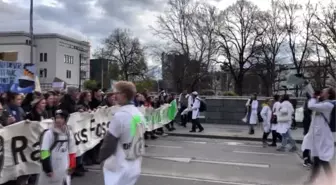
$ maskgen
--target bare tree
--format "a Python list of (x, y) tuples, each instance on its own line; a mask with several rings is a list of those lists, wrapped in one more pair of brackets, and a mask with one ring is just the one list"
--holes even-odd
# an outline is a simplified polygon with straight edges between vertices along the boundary
[(276, 67), (281, 59), (279, 58), (279, 54), (283, 48), (284, 42), (287, 36), (287, 34), (284, 23), (282, 19), (283, 18), (280, 6), (279, 1), (272, 0), (271, 5), (271, 10), (267, 12), (264, 12), (262, 17), (263, 19), (261, 26), (265, 30), (263, 35), (260, 39), (260, 42), (258, 46), (256, 46), (256, 52), (254, 56), (258, 62), (257, 63), (255, 72), (260, 76), (264, 86), (266, 90), (266, 95), (270, 96), (275, 89), (274, 88), (275, 80), (277, 76)]
[[(313, 17), (313, 13), (316, 8), (311, 5), (310, 3), (306, 4), (305, 8), (300, 4), (294, 1), (295, 0), (290, 0), (288, 3), (284, 0), (281, 4), (282, 10), (284, 17), (285, 25), (287, 30), (288, 42), (289, 47), (293, 64), (294, 64), (297, 74), (302, 73), (306, 62), (311, 54), (310, 41), (312, 36), (310, 30), (311, 25)], [(301, 10), (305, 10), (304, 11), (303, 17)]]
[[(167, 53), (178, 56), (184, 60), (180, 62), (179, 68), (182, 70), (180, 76), (176, 75), (176, 67), (172, 66), (161, 66), (164, 68), (170, 70), (175, 78), (174, 83), (179, 84), (179, 90), (188, 86), (193, 90), (200, 80), (207, 74), (209, 66), (214, 59), (215, 51), (217, 49), (214, 31), (215, 20), (216, 16), (214, 16), (216, 8), (203, 4), (196, 3), (191, 0), (168, 0), (168, 8), (164, 13), (164, 14), (158, 17), (157, 27), (152, 27), (155, 34), (163, 39), (167, 40), (169, 48)], [(170, 65), (170, 63), (166, 63), (166, 65)]]
[(229, 71), (233, 77), (235, 82), (235, 92), (242, 96), (243, 93), (243, 82), (245, 74), (253, 65), (252, 58), (255, 52), (256, 46), (259, 40), (262, 35), (264, 30), (260, 28), (260, 25), (258, 24), (260, 16), (260, 12), (257, 6), (248, 1), (244, 0), (239, 0), (234, 4), (230, 6), (225, 10), (220, 13), (219, 20), (221, 21), (217, 31), (219, 38), (221, 53), (225, 58), (225, 62), (222, 62), (224, 66), (222, 67)]
[(316, 11), (314, 14), (314, 21), (312, 24), (311, 28), (311, 32), (313, 36), (313, 41), (317, 43), (320, 47), (322, 47), (325, 52), (324, 58), (326, 67), (327, 67), (328, 71), (329, 74), (333, 81), (335, 81), (336, 79), (336, 4), (333, 2), (328, 3), (330, 4), (324, 5), (320, 4), (319, 7), (320, 11)]
[(94, 56), (100, 58), (109, 59), (113, 63), (117, 64), (119, 71), (120, 79), (127, 80), (135, 80), (140, 79), (146, 74), (147, 70), (147, 66), (145, 61), (144, 50), (140, 43), (138, 39), (131, 36), (131, 33), (127, 30), (117, 29), (103, 41), (103, 47), (97, 50)]

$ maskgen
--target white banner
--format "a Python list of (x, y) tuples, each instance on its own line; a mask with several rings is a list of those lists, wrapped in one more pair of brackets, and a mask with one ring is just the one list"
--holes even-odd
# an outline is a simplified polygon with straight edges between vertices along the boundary
[[(31, 122), (23, 121), (0, 129), (0, 184), (1, 184), (10, 180), (14, 180), (18, 177), (23, 175), (36, 174), (41, 173), (40, 158), (40, 149), (39, 142), (41, 133), (52, 126), (53, 122), (52, 120), (45, 120), (41, 122)], [(71, 115), (68, 121), (68, 125), (73, 133), (77, 148), (77, 156), (81, 155), (95, 146), (102, 140), (110, 123), (111, 118), (118, 109), (118, 107), (112, 107), (110, 108), (101, 108), (93, 113), (75, 113)], [(175, 101), (170, 104), (164, 105), (157, 109), (140, 107), (140, 111), (144, 113), (146, 120), (147, 130), (150, 131), (154, 129), (159, 128), (168, 123), (175, 117), (177, 111), (176, 108), (176, 103)]]

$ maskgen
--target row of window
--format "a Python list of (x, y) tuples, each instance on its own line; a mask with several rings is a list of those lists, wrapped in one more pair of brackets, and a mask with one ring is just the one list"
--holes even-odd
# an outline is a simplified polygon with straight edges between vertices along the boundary
[[(64, 55), (64, 63), (71, 64), (75, 63), (74, 62), (74, 56), (66, 55)], [(40, 53), (40, 62), (47, 62), (48, 58), (48, 57), (47, 53)]]
[[(45, 67), (44, 69), (40, 69), (39, 73), (39, 77), (42, 78), (46, 78), (47, 76), (47, 70)], [(66, 78), (71, 79), (71, 71), (70, 70), (66, 70)]]

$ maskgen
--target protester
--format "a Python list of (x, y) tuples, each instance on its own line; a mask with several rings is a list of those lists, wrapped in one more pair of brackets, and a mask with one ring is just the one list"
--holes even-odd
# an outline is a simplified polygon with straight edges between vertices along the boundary
[(278, 124), (277, 123), (277, 117), (276, 113), (277, 113), (279, 109), (281, 104), (279, 100), (280, 98), (280, 96), (278, 95), (274, 95), (273, 99), (272, 116), (271, 121), (272, 139), (272, 143), (268, 146), (272, 147), (276, 147), (278, 145), (276, 144), (278, 139), (281, 141), (282, 141), (282, 136), (277, 131)]
[(254, 126), (257, 124), (258, 120), (258, 113), (259, 103), (257, 99), (257, 94), (255, 94), (247, 101), (246, 105), (247, 111), (247, 123), (248, 123), (250, 127), (249, 132), (250, 135), (253, 135), (255, 131), (254, 130)]
[(90, 106), (91, 110), (97, 109), (100, 105), (103, 99), (103, 92), (99, 89), (94, 89), (92, 92), (92, 101), (90, 102)]
[(13, 123), (23, 121), (26, 116), (26, 115), (25, 111), (21, 108), (22, 100), (22, 95), (21, 95), (17, 93), (9, 93), (8, 96), (8, 105), (5, 106), (5, 108), (9, 113), (10, 115), (14, 117), (14, 122), (10, 123), (11, 124)]
[(264, 131), (262, 139), (263, 147), (266, 147), (268, 145), (267, 142), (267, 138), (271, 131), (271, 127), (272, 109), (270, 107), (271, 103), (272, 103), (270, 99), (267, 99), (263, 105), (262, 105), (263, 107), (260, 114), (263, 120), (263, 124), (262, 122), (263, 127), (263, 131)]
[[(302, 123), (303, 123), (303, 135), (306, 136), (309, 131), (310, 125), (311, 125), (312, 109), (311, 111), (308, 107), (308, 102), (310, 98), (310, 95), (307, 93), (306, 95), (307, 99), (304, 104), (304, 111), (303, 113), (304, 115)], [(303, 152), (303, 157), (304, 163), (303, 161), (303, 166), (307, 167), (311, 167), (312, 165), (311, 157), (310, 153), (310, 149), (305, 149)], [(319, 91), (318, 94), (320, 94)]]
[(92, 101), (92, 97), (90, 92), (89, 91), (85, 91), (81, 93), (78, 104), (78, 107), (84, 111), (91, 111), (90, 102)]
[(55, 99), (56, 97), (54, 92), (50, 91), (45, 94), (44, 93), (44, 97), (46, 101), (46, 111), (47, 117), (48, 119), (56, 117), (55, 116), (55, 112), (57, 108), (55, 102), (56, 102)]
[(46, 107), (46, 102), (43, 96), (42, 97), (38, 97), (34, 98), (34, 99), (31, 104), (32, 108), (32, 110), (27, 114), (25, 119), (33, 121), (41, 121), (47, 118), (47, 112), (45, 111)]
[[(115, 114), (112, 119), (101, 148), (99, 160), (102, 161), (105, 184), (122, 185), (134, 185), (140, 175), (142, 158), (144, 151), (143, 133), (145, 132), (145, 126), (143, 120), (145, 119), (141, 112), (130, 102), (135, 99), (136, 89), (134, 83), (122, 81), (115, 84), (116, 96), (118, 103), (121, 107)], [(135, 127), (130, 125), (136, 125)], [(134, 130), (130, 128), (136, 128)]]
[(79, 92), (78, 88), (74, 87), (68, 87), (67, 90), (67, 94), (64, 95), (60, 101), (59, 109), (67, 111), (70, 115), (71, 114), (78, 111), (77, 101), (78, 101), (80, 93)]
[(15, 122), (15, 118), (9, 114), (9, 113), (2, 104), (1, 102), (0, 105), (0, 124), (3, 128), (4, 127), (11, 124)]
[(112, 92), (108, 92), (106, 95), (106, 96), (103, 100), (100, 106), (104, 106), (111, 107), (117, 105), (116, 98), (115, 99), (116, 95)]
[[(177, 129), (174, 127), (174, 124), (175, 120), (172, 120), (172, 121), (165, 125), (165, 126), (169, 131), (173, 131)], [(175, 94), (171, 94), (167, 96), (165, 102), (165, 103), (169, 104), (174, 100), (176, 99)]]
[(297, 150), (296, 144), (294, 139), (292, 137), (290, 132), (290, 128), (292, 123), (292, 116), (294, 112), (294, 109), (292, 105), (289, 100), (289, 95), (285, 94), (284, 96), (283, 94), (282, 100), (277, 113), (277, 120), (278, 124), (277, 128), (277, 132), (281, 134), (282, 136), (282, 143), (281, 147), (277, 148), (277, 151), (284, 151), (286, 150), (286, 146), (288, 143), (288, 142), (292, 145), (290, 151), (293, 152)]
[(190, 132), (196, 132), (196, 128), (198, 128), (201, 133), (204, 129), (201, 124), (199, 120), (199, 110), (201, 101), (198, 97), (198, 94), (195, 90), (192, 94), (193, 102), (192, 109), (191, 107), (192, 115), (192, 130), (191, 128)]
[(306, 184), (311, 184), (315, 182), (319, 174), (321, 168), (322, 166), (327, 176), (330, 184), (334, 184), (333, 180), (333, 176), (332, 169), (329, 162), (331, 161), (334, 156), (334, 137), (329, 125), (330, 123), (331, 117), (336, 115), (330, 115), (335, 105), (336, 94), (334, 88), (325, 88), (320, 94), (316, 94), (309, 100), (308, 104), (308, 108), (315, 112), (312, 118), (311, 125), (309, 131), (304, 140), (302, 147), (305, 149), (310, 149), (314, 161), (313, 166), (310, 177)]
[(181, 126), (186, 127), (187, 121), (188, 121), (187, 116), (188, 115), (184, 115), (180, 114), (188, 107), (188, 101), (187, 92), (186, 90), (182, 92), (179, 97), (178, 101), (179, 105), (178, 108), (179, 106), (179, 111), (181, 122)]
[(42, 171), (39, 176), (37, 185), (61, 185), (68, 184), (67, 181), (69, 181), (68, 174), (75, 168), (76, 164), (76, 150), (76, 146), (74, 140), (70, 131), (67, 126), (67, 120), (69, 116), (67, 112), (63, 110), (57, 110), (55, 116), (55, 122), (53, 128), (46, 131), (42, 134), (41, 145), (41, 152), (40, 152), (42, 167)]

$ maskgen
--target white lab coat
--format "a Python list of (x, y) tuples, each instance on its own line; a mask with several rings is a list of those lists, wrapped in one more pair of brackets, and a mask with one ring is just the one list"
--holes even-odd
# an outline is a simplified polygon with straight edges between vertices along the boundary
[(188, 108), (191, 108), (193, 104), (193, 98), (191, 94), (189, 94), (188, 96), (187, 94), (188, 102)]
[(200, 100), (197, 96), (194, 100), (192, 108), (192, 119), (197, 119), (199, 116)]
[[(51, 146), (55, 141), (55, 140), (53, 132), (57, 132), (59, 134), (58, 138), (58, 142), (56, 146), (51, 152), (51, 163), (53, 170), (53, 176), (49, 177), (42, 171), (39, 175), (38, 179), (36, 183), (38, 185), (63, 185), (64, 181), (66, 181), (68, 185), (70, 185), (70, 180), (68, 174), (69, 164), (69, 153), (75, 153), (76, 149), (76, 146), (73, 137), (68, 137), (68, 135), (65, 133), (55, 128), (52, 128), (45, 132), (44, 136), (43, 134), (42, 144), (41, 148), (44, 150), (49, 150)], [(72, 135), (72, 134), (69, 130), (69, 136), (73, 136)], [(59, 142), (61, 141), (67, 141), (65, 142)]]
[[(292, 119), (291, 118), (294, 112), (294, 109), (292, 105), (289, 101), (285, 101), (281, 103), (279, 107), (279, 111), (278, 109), (276, 113), (277, 115), (278, 120), (277, 131), (278, 133), (283, 134), (287, 132), (290, 128), (292, 123)], [(281, 112), (281, 109), (287, 109), (288, 120), (286, 121), (280, 121), (280, 117), (282, 116), (280, 112)]]
[(308, 149), (311, 150), (311, 157), (317, 157), (324, 161), (329, 161), (333, 158), (334, 154), (334, 137), (332, 133), (328, 124), (322, 116), (323, 113), (329, 122), (331, 112), (334, 106), (329, 102), (325, 101), (321, 102), (317, 102), (317, 99), (311, 98), (308, 103), (308, 108), (316, 112), (313, 112), (311, 124), (308, 132), (304, 138), (302, 145), (302, 150)]
[[(274, 113), (275, 115), (277, 111), (278, 111), (281, 104), (280, 102), (275, 102), (272, 108), (273, 115)], [(274, 129), (276, 132), (277, 128), (277, 123), (271, 123), (271, 128), (272, 132)]]
[[(247, 117), (248, 120), (249, 118), (248, 123), (252, 125), (253, 125), (257, 124), (258, 120), (258, 110), (259, 104), (258, 100), (253, 100), (251, 104), (251, 110), (249, 110), (250, 112), (250, 116), (248, 116)], [(248, 106), (251, 100), (252, 99), (249, 99), (246, 104), (246, 106)], [(247, 114), (249, 115), (249, 113)]]
[(265, 133), (269, 133), (271, 128), (271, 122), (272, 112), (271, 108), (267, 105), (263, 106), (263, 107), (260, 113), (260, 114), (263, 119), (263, 129)]

